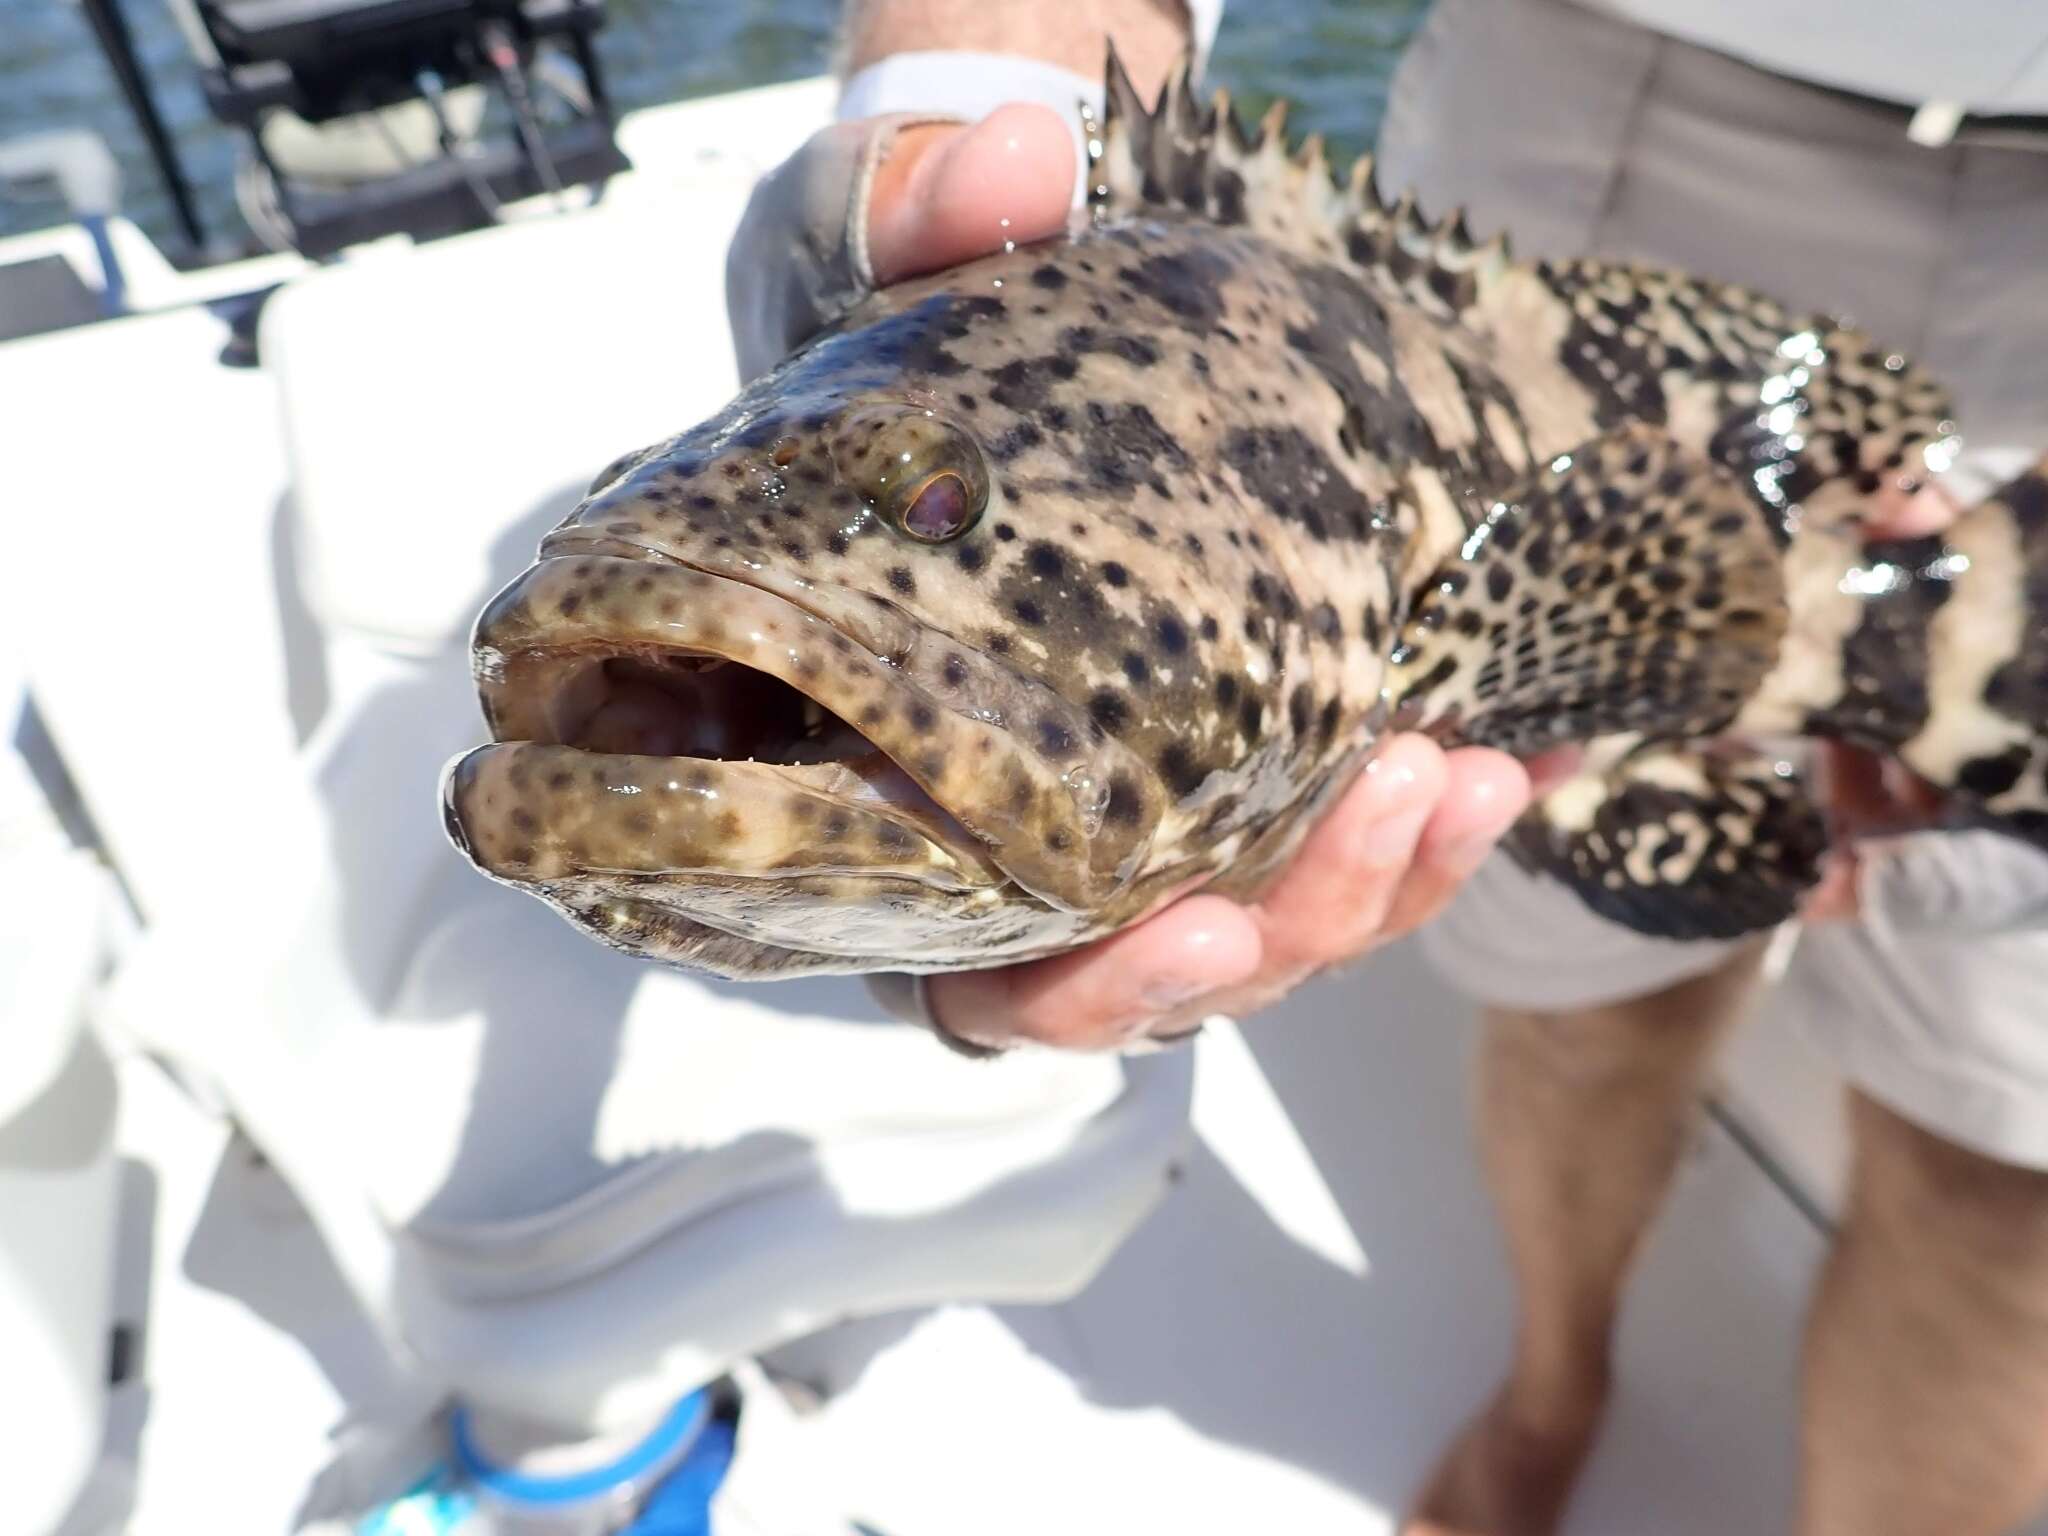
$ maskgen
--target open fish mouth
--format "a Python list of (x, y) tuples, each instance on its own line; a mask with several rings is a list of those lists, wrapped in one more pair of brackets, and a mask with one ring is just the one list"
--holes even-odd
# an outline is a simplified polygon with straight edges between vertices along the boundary
[(939, 708), (897, 667), (791, 600), (738, 579), (661, 561), (606, 554), (544, 558), (497, 597), (478, 621), (472, 654), (494, 743), (458, 759), (443, 784), (448, 827), (458, 846), (489, 874), (509, 882), (649, 895), (645, 887), (718, 885), (788, 876), (868, 876), (956, 893), (992, 889), (1008, 882), (984, 843), (937, 796), (959, 775), (957, 757), (998, 757), (1004, 745), (996, 728)]

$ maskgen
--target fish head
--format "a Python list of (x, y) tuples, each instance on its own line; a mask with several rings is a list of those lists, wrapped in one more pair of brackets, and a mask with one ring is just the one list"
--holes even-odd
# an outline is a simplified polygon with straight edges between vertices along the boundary
[(1091, 510), (1007, 484), (988, 437), (1010, 419), (961, 383), (970, 332), (1002, 310), (961, 283), (924, 294), (888, 294), (755, 384), (710, 422), (607, 466), (531, 567), (488, 604), (473, 633), (473, 664), (494, 743), (458, 759), (444, 779), (445, 820), (458, 847), (488, 874), (541, 896), (597, 936), (633, 952), (734, 975), (947, 966), (1061, 946), (1114, 923), (1119, 902), (1146, 870), (1167, 794), (1153, 768), (1109, 728), (1070, 652), (1012, 586), (1040, 584)]

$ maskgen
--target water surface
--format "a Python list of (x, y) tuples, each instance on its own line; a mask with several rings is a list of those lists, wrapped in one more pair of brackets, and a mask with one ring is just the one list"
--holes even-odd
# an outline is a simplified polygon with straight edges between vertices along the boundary
[[(1277, 94), (1293, 100), (1296, 131), (1320, 130), (1346, 156), (1365, 148), (1377, 127), (1394, 59), (1414, 29), (1424, 0), (1229, 0), (1212, 72), (1255, 114)], [(814, 74), (826, 68), (838, 0), (614, 0), (610, 25), (600, 36), (600, 53), (621, 110)], [(52, 125), (88, 126), (106, 139), (122, 166), (126, 211), (168, 249), (179, 239), (168, 200), (80, 11), (62, 0), (0, 0), (0, 139)], [(178, 142), (210, 232), (237, 241), (246, 238), (231, 188), (241, 137), (210, 119), (185, 43), (162, 0), (123, 0), (170, 131)], [(0, 201), (0, 235), (41, 227), (64, 218), (62, 204), (44, 200)]]

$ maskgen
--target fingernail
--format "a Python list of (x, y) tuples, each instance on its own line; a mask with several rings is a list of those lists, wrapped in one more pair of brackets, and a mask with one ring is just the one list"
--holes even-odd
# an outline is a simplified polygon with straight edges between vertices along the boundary
[(1141, 988), (1140, 1001), (1148, 1011), (1166, 1011), (1193, 1001), (1212, 989), (1213, 983), (1206, 979), (1183, 976), (1159, 977)]
[(1154, 1033), (1149, 1037), (1156, 1043), (1166, 1046), (1172, 1046), (1191, 1041), (1203, 1033), (1206, 1027), (1205, 1021), (1199, 1021), (1190, 1027), (1167, 1033)]
[(1141, 1034), (1130, 1039), (1120, 1047), (1121, 1054), (1128, 1056), (1152, 1055), (1165, 1053), (1184, 1046), (1202, 1033), (1203, 1025), (1197, 1024), (1194, 1028), (1169, 1034)]
[(971, 1060), (989, 1060), (1005, 1054), (1005, 1047), (980, 1043), (955, 1033), (941, 1019), (931, 997), (930, 977), (921, 975), (908, 978), (910, 985), (907, 1001), (910, 1011), (923, 1021), (940, 1043), (955, 1054)]
[(1429, 806), (1420, 806), (1394, 813), (1374, 825), (1360, 843), (1362, 861), (1373, 869), (1389, 869), (1403, 866), (1410, 862), (1429, 812)]
[(1501, 839), (1519, 818), (1521, 807), (1519, 801), (1498, 792), (1495, 786), (1485, 785), (1476, 791), (1487, 814), (1484, 821), (1465, 836), (1445, 846), (1437, 857), (1445, 872), (1460, 879), (1473, 872), (1492, 854)]
[(1222, 941), (1227, 935), (1214, 926), (1199, 924), (1180, 935), (1170, 955), (1161, 957), (1142, 969), (1152, 971), (1137, 987), (1138, 1009), (1156, 1015), (1171, 1011), (1241, 980), (1240, 960), (1233, 956), (1232, 946)]
[(1403, 786), (1412, 785), (1415, 780), (1414, 770), (1405, 764), (1382, 756), (1374, 756), (1368, 760), (1363, 771), (1368, 780), (1383, 786), (1378, 792), (1384, 794), (1396, 793)]
[(1390, 868), (1408, 863), (1432, 807), (1428, 803), (1415, 803), (1417, 778), (1413, 770), (1402, 764), (1376, 759), (1367, 766), (1367, 777), (1372, 781), (1376, 817), (1358, 845), (1361, 859), (1372, 868)]
[(967, 1039), (954, 1033), (935, 1020), (932, 1024), (932, 1032), (942, 1045), (957, 1055), (970, 1060), (981, 1061), (992, 1060), (1005, 1054), (1005, 1048), (981, 1044)]
[(1477, 870), (1498, 847), (1500, 832), (1489, 836), (1474, 835), (1451, 844), (1444, 848), (1438, 858), (1443, 872), (1460, 880)]

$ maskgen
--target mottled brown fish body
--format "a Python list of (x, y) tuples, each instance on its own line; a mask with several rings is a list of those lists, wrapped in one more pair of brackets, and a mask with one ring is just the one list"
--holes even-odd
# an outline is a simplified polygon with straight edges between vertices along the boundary
[[(2048, 803), (2037, 697), (2048, 691), (2028, 573), (2048, 564), (2048, 536), (2023, 484), (1959, 532), (1968, 549), (1900, 552), (1919, 575), (1864, 592), (1848, 528), (1878, 475), (1925, 466), (1953, 448), (1941, 392), (1849, 330), (1736, 289), (1593, 263), (1530, 266), (1373, 198), (1364, 173), (1339, 190), (1319, 160), (1194, 103), (1183, 78), (1148, 115), (1113, 66), (1094, 214), (1061, 238), (877, 293), (701, 426), (613, 464), (477, 626), (477, 673), (495, 744), (460, 760), (445, 785), (451, 835), (483, 871), (540, 895), (608, 944), (732, 976), (995, 964), (1067, 948), (1123, 926), (1192, 887), (1255, 892), (1393, 724), (1524, 752), (1589, 740), (1591, 767), (1517, 833), (1520, 853), (1623, 922), (1679, 936), (1767, 927), (1811, 879), (1826, 837), (1788, 768), (1706, 743), (1733, 728), (1880, 740), (2022, 832)], [(1972, 566), (1987, 618), (1937, 618), (1930, 592)]]
[[(922, 901), (973, 869), (981, 892), (1000, 868), (1005, 902), (1042, 908), (1022, 922), (960, 892), (919, 915), (892, 952), (879, 958), (910, 965), (947, 966), (1038, 953), (1120, 927), (1167, 893), (1224, 873), (1247, 888), (1287, 847), (1276, 823), (1355, 769), (1380, 708), (1399, 536), (1336, 469), (1344, 408), (1320, 378), (1287, 355), (1280, 333), (1314, 323), (1256, 245), (1184, 221), (1093, 231), (882, 294), (715, 421), (612, 471), (544, 547), (543, 560), (495, 602), (475, 640), (486, 711), (496, 737), (543, 745), (568, 755), (591, 713), (598, 678), (637, 665), (721, 658), (817, 701), (930, 797), (920, 810), (832, 817), (829, 793), (788, 765), (692, 762), (668, 775), (655, 755), (545, 762), (539, 745), (487, 748), (454, 778), (451, 814), (467, 852), (492, 873), (588, 915), (610, 903), (662, 903), (737, 932), (730, 909), (707, 893), (771, 877), (790, 895), (773, 920), (749, 918), (745, 935), (786, 949), (832, 943), (836, 925), (818, 915), (875, 898), (882, 882), (923, 881)], [(986, 455), (987, 506), (959, 537), (922, 545), (890, 526), (845, 468), (859, 476), (874, 443), (920, 433), (908, 451), (933, 451), (933, 423)], [(830, 868), (812, 842), (865, 843), (863, 869)], [(718, 811), (691, 782), (715, 777)]]

